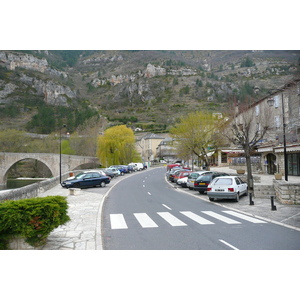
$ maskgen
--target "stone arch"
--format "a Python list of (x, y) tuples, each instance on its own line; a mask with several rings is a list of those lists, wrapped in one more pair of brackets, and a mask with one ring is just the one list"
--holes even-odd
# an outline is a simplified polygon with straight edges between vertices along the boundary
[(21, 161), (26, 160), (30, 160), (28, 159), (35, 160), (41, 163), (45, 166), (47, 167), (51, 174), (51, 177), (53, 177), (53, 171), (51, 167), (45, 160), (35, 157), (30, 157), (30, 154), (28, 157), (18, 158), (9, 162), (9, 163), (6, 167), (4, 173), (3, 179), (3, 183), (6, 184), (7, 182), (7, 177), (10, 169), (16, 164)]

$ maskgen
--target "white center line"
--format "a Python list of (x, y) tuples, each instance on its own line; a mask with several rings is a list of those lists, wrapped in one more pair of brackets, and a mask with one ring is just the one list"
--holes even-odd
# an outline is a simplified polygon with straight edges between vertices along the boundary
[(219, 239), (219, 241), (223, 243), (229, 247), (235, 250), (239, 250), (239, 249), (230, 244), (223, 240)]
[(170, 210), (173, 210), (171, 208), (164, 204), (162, 204), (163, 206)]
[(152, 193), (148, 192), (149, 195), (152, 195), (150, 194)]

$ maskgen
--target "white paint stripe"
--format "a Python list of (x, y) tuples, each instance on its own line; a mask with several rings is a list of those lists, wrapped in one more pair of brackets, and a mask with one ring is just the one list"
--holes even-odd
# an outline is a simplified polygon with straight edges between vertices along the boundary
[(203, 218), (198, 215), (193, 213), (194, 212), (186, 211), (182, 211), (179, 213), (181, 213), (198, 223), (202, 225), (213, 224), (214, 224), (214, 223), (204, 218)]
[(150, 194), (152, 193), (148, 192), (149, 195), (152, 195)]
[(158, 225), (145, 213), (134, 213), (134, 215), (140, 224), (143, 228), (149, 228), (158, 227)]
[(170, 225), (175, 226), (187, 226), (187, 224), (186, 224), (168, 212), (157, 212), (158, 216), (159, 215), (169, 223)]
[(204, 213), (211, 216), (228, 224), (240, 224), (240, 222), (234, 220), (221, 215), (211, 211), (201, 211)]
[(231, 248), (235, 250), (239, 250), (239, 249), (230, 244), (223, 240), (220, 239), (218, 240)]
[(162, 204), (163, 206), (170, 210), (173, 210), (171, 208), (164, 204)]
[(124, 214), (110, 214), (111, 229), (126, 229), (128, 228), (124, 218), (123, 215)]
[(254, 223), (267, 223), (267, 222), (257, 219), (253, 218), (249, 216), (244, 215), (234, 211), (222, 211), (224, 212), (231, 215), (235, 216), (248, 221)]

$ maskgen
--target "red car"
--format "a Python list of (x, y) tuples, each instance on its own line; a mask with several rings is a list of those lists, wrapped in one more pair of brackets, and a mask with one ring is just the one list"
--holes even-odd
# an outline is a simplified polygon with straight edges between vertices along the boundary
[(183, 170), (185, 171), (175, 172), (174, 178), (174, 182), (177, 183), (177, 180), (184, 177), (186, 177), (193, 171), (187, 170)]

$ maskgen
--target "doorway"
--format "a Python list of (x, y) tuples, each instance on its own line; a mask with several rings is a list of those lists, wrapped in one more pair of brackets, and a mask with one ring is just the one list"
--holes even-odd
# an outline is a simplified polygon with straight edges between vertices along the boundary
[(270, 153), (269, 154), (268, 153), (266, 157), (267, 159), (267, 172), (268, 174), (272, 174), (276, 173), (277, 169), (276, 164), (276, 156), (274, 154)]

